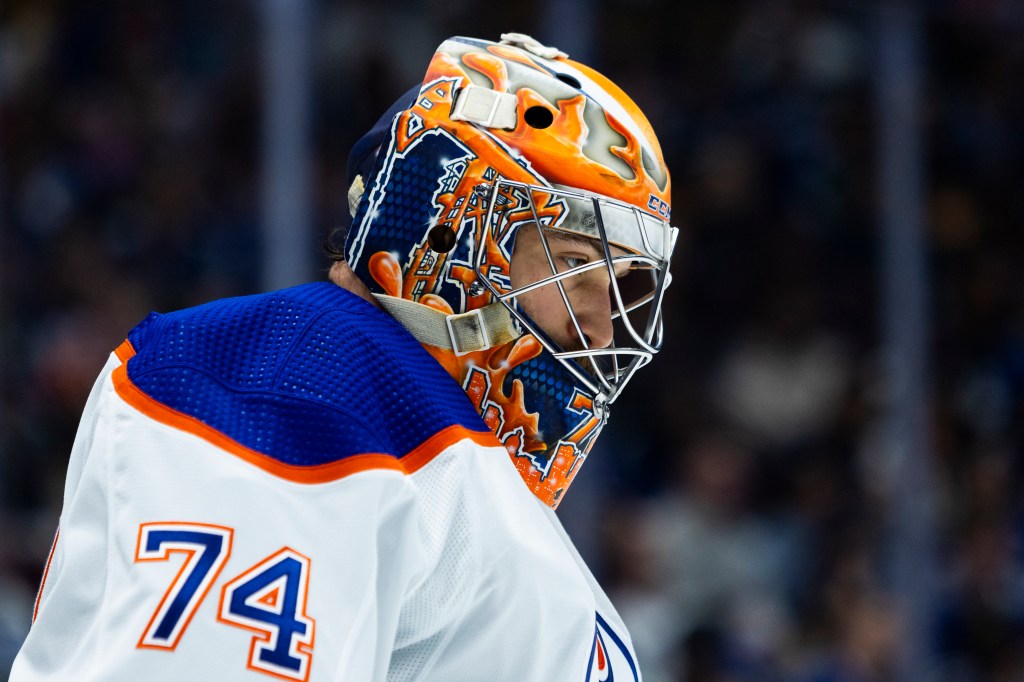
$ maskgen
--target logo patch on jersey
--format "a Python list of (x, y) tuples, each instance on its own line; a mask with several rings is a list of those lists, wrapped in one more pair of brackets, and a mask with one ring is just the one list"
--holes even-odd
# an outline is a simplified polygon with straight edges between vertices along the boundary
[(596, 617), (595, 638), (587, 674), (585, 678), (586, 682), (641, 682), (636, 661), (629, 646), (624, 641), (598, 613)]

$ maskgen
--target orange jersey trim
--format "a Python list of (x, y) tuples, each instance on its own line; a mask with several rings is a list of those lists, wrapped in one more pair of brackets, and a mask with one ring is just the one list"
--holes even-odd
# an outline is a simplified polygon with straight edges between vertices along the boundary
[(442, 429), (408, 453), (400, 457), (382, 453), (365, 453), (353, 455), (336, 462), (307, 466), (286, 464), (240, 443), (194, 417), (174, 409), (152, 398), (132, 382), (127, 373), (127, 361), (136, 354), (129, 340), (125, 340), (114, 352), (122, 364), (113, 370), (112, 378), (116, 392), (129, 405), (154, 420), (177, 429), (197, 436), (223, 450), (273, 475), (296, 483), (313, 484), (335, 481), (355, 473), (372, 470), (387, 469), (410, 474), (420, 469), (449, 446), (466, 439), (483, 446), (501, 446), (493, 433), (473, 431), (457, 424)]
[(60, 535), (59, 525), (49, 552), (34, 604), (31, 623), (35, 623), (37, 619), (39, 610), (50, 569), (57, 547)]

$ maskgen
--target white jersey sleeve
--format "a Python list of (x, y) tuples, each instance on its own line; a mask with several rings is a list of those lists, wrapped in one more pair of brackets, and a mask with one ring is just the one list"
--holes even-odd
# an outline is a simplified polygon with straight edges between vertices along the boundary
[(245, 671), (263, 671), (281, 679), (309, 680), (318, 632), (330, 633), (334, 642), (319, 642), (315, 649), (315, 667), (341, 679), (384, 680), (402, 603), (422, 567), (412, 485), (400, 471), (378, 469), (321, 483), (291, 481), (224, 451), (195, 433), (154, 420), (124, 400), (115, 387), (115, 371), (124, 366), (115, 357), (107, 366), (89, 400), (72, 457), (59, 531), (38, 599), (36, 621), (14, 668), (12, 680), (179, 679), (246, 680)]

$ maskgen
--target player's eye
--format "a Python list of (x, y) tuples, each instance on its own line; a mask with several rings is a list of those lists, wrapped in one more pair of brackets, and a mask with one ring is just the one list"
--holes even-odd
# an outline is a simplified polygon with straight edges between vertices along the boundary
[(567, 256), (562, 258), (566, 264), (569, 269), (579, 267), (587, 263), (587, 259), (580, 257)]

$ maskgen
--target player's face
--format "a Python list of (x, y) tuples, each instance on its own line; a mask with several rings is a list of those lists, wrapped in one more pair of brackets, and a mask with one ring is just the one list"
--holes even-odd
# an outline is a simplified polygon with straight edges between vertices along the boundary
[[(605, 348), (611, 344), (613, 333), (611, 311), (610, 280), (607, 268), (602, 266), (560, 280), (565, 294), (575, 313), (576, 320), (590, 348)], [(584, 347), (557, 285), (550, 283), (516, 297), (521, 307), (538, 326), (564, 350), (578, 350)], [(535, 225), (522, 227), (516, 238), (510, 270), (512, 288), (517, 289), (551, 276), (552, 272), (540, 231)], [(592, 239), (555, 230), (544, 230), (543, 234), (553, 263), (558, 272), (605, 259), (600, 244)], [(613, 256), (622, 254), (613, 247)]]

